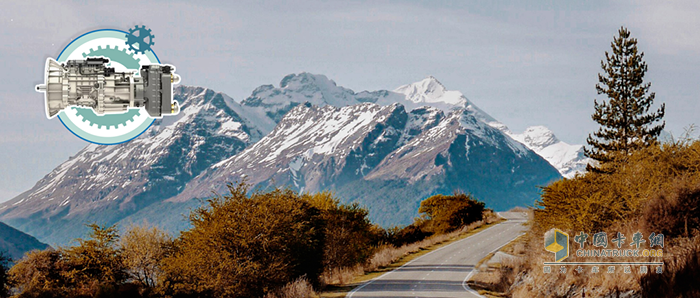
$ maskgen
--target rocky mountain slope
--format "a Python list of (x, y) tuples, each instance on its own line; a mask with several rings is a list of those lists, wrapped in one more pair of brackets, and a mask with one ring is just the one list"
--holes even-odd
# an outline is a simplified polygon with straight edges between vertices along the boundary
[[(396, 92), (355, 93), (331, 83), (321, 84), (325, 92), (313, 92), (312, 100), (303, 104), (288, 104), (279, 110), (291, 107), (272, 132), (257, 143), (238, 154), (216, 164), (189, 183), (182, 193), (167, 201), (182, 202), (216, 193), (224, 193), (226, 182), (245, 181), (259, 187), (276, 186), (288, 186), (301, 191), (333, 190), (347, 201), (355, 201), (370, 207), (370, 215), (375, 222), (387, 225), (409, 223), (416, 214), (416, 208), (422, 198), (438, 192), (451, 192), (457, 189), (475, 194), (493, 208), (503, 209), (518, 205), (530, 205), (538, 195), (540, 186), (560, 177), (556, 170), (542, 158), (500, 130), (493, 127), (497, 121), (470, 102), (459, 92), (447, 91), (433, 77), (420, 82), (398, 88)], [(281, 89), (266, 87), (269, 97), (260, 96), (260, 92), (254, 92), (255, 106), (270, 109), (273, 116), (281, 101), (305, 99), (286, 87), (289, 76), (281, 83)], [(326, 78), (302, 74), (292, 78), (300, 82), (315, 82)], [(342, 94), (342, 99), (334, 103), (323, 94)], [(305, 91), (319, 89), (298, 84), (293, 88)], [(409, 110), (403, 104), (422, 107)], [(365, 102), (352, 104), (353, 100)], [(250, 97), (243, 104), (250, 104)]]
[[(192, 178), (213, 164), (242, 150), (268, 133), (254, 124), (264, 123), (264, 119), (250, 120), (249, 116), (255, 114), (224, 95), (205, 88), (193, 87), (177, 87), (174, 95), (184, 108), (179, 115), (158, 120), (141, 137), (126, 143), (109, 146), (90, 144), (36, 183), (35, 187), (0, 205), (0, 218), (7, 223), (48, 243), (65, 243), (71, 239), (84, 236), (87, 229), (84, 225), (88, 222), (112, 224), (128, 217), (131, 221), (139, 223), (145, 219), (152, 223), (160, 223), (159, 217), (175, 218), (184, 224), (184, 219), (179, 213), (185, 206), (163, 205), (163, 200), (178, 194)], [(155, 205), (162, 210), (175, 210), (170, 213), (138, 214), (140, 210)]]
[(398, 100), (394, 97), (387, 97), (381, 98), (377, 102), (383, 104), (390, 102), (403, 102), (407, 107), (430, 106), (447, 111), (463, 108), (469, 110), (478, 119), (487, 124), (504, 132), (512, 138), (524, 144), (530, 149), (544, 158), (557, 169), (564, 177), (571, 178), (577, 173), (584, 173), (586, 165), (591, 161), (583, 155), (583, 145), (571, 145), (557, 139), (551, 130), (543, 126), (536, 126), (530, 127), (520, 134), (514, 133), (504, 124), (495, 119), (473, 104), (460, 91), (449, 91), (436, 79), (431, 76), (421, 81), (399, 87), (393, 92), (405, 95), (404, 101)]
[(530, 205), (538, 196), (538, 187), (561, 177), (549, 163), (503, 131), (505, 126), (478, 108), (458, 91), (448, 91), (433, 77), (389, 91), (355, 91), (338, 86), (324, 76), (302, 73), (286, 76), (277, 88), (271, 85), (261, 86), (239, 104), (224, 94), (197, 87), (179, 87), (174, 91), (183, 108), (179, 115), (158, 120), (144, 135), (130, 142), (113, 146), (89, 145), (38, 182), (33, 188), (0, 206), (0, 219), (46, 242), (62, 244), (85, 235), (87, 222), (124, 225), (145, 221), (176, 231), (187, 226), (184, 214), (215, 192), (224, 193), (226, 183), (244, 180), (259, 187), (288, 186), (303, 191), (333, 190), (345, 201), (357, 201), (370, 208), (372, 220), (384, 225), (406, 224), (415, 216), (419, 201), (434, 193), (448, 193), (459, 190), (472, 193), (499, 211), (517, 205)]

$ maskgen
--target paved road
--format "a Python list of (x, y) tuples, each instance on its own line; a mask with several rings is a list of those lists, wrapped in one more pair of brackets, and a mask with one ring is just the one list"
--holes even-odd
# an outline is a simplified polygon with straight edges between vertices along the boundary
[(521, 224), (525, 221), (525, 215), (520, 213), (498, 213), (508, 220), (466, 238), (443, 247), (413, 260), (403, 266), (365, 283), (359, 286), (345, 296), (349, 298), (388, 297), (429, 297), (433, 298), (452, 297), (481, 297), (474, 291), (468, 288), (465, 283), (477, 263), (491, 252), (510, 242), (527, 228)]

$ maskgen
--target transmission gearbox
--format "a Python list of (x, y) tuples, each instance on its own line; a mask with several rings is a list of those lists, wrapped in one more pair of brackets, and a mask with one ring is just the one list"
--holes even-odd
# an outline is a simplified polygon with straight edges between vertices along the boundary
[(173, 84), (179, 83), (180, 77), (174, 73), (175, 68), (171, 65), (143, 65), (137, 75), (137, 71), (127, 72), (116, 72), (114, 68), (108, 66), (109, 60), (105, 58), (88, 58), (84, 60), (69, 60), (62, 64), (48, 57), (46, 64), (45, 83), (36, 86), (36, 90), (45, 93), (46, 114), (48, 118), (53, 118), (62, 110), (70, 106), (77, 106), (90, 107), (98, 114), (126, 112), (130, 108), (144, 108), (151, 117), (159, 118), (165, 115), (177, 114), (180, 108), (178, 102), (173, 99)]

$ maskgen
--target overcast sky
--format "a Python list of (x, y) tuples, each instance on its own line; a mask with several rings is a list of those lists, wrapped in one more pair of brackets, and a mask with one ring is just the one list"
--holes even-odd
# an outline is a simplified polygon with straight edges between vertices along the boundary
[(86, 145), (62, 126), (58, 119), (45, 119), (42, 95), (33, 91), (34, 85), (42, 83), (45, 58), (57, 56), (70, 41), (85, 32), (102, 28), (127, 29), (137, 24), (149, 26), (156, 36), (154, 50), (163, 62), (175, 65), (185, 84), (207, 87), (226, 93), (240, 102), (261, 84), (277, 84), (286, 74), (308, 72), (326, 75), (340, 85), (356, 91), (390, 89), (433, 75), (449, 89), (461, 91), (478, 106), (517, 132), (531, 125), (546, 125), (563, 141), (580, 144), (597, 126), (590, 119), (596, 94), (595, 89), (601, 61), (620, 25), (627, 26), (636, 38), (649, 66), (647, 76), (658, 101), (667, 104), (667, 128), (675, 135), (681, 134), (686, 126), (699, 122), (700, 103), (700, 2), (690, 1), (668, 4), (663, 1), (636, 2), (560, 1), (521, 2), (487, 1), (297, 1), (228, 1), (201, 3), (162, 1), (122, 1), (95, 2), (89, 1), (4, 1), (0, 13), (0, 87), (0, 201), (8, 199), (32, 186), (49, 171)]

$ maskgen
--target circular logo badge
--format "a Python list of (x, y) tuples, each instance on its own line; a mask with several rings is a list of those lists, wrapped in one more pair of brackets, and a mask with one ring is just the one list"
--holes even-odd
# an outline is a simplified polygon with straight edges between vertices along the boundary
[[(145, 111), (139, 108), (129, 108), (126, 113), (97, 115), (92, 108), (71, 106), (58, 113), (59, 119), (67, 129), (80, 138), (92, 143), (107, 145), (123, 143), (137, 137), (147, 130), (154, 121)], [(87, 32), (74, 40), (66, 46), (56, 59), (60, 64), (70, 60), (83, 60), (89, 57), (104, 57), (110, 60), (109, 66), (115, 68), (116, 72), (138, 71), (142, 65), (159, 64), (159, 60), (152, 50), (136, 53), (127, 45), (128, 37), (128, 32), (112, 29), (104, 29)]]

